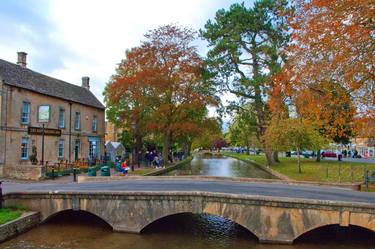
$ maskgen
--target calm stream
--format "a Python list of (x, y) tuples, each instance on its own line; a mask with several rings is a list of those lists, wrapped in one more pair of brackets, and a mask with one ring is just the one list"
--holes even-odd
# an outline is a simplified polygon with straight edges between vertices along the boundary
[[(298, 239), (294, 245), (273, 245), (259, 244), (256, 237), (242, 227), (230, 221), (220, 217), (203, 214), (198, 215), (192, 214), (181, 214), (167, 217), (157, 221), (146, 227), (140, 235), (135, 234), (119, 233), (112, 232), (110, 227), (101, 220), (93, 215), (83, 212), (66, 211), (60, 214), (34, 229), (0, 245), (0, 249), (103, 249), (107, 248), (120, 249), (242, 249), (362, 249), (375, 249), (375, 237), (374, 233), (355, 227), (344, 228), (336, 226), (330, 226), (310, 232)], [(195, 158), (191, 163), (178, 170), (168, 173), (172, 175), (200, 175), (244, 177), (272, 178), (269, 174), (253, 166), (231, 158)]]

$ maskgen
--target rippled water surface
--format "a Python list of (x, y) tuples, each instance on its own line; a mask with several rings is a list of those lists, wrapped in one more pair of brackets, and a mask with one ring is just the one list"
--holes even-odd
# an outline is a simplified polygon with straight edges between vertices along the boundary
[(195, 157), (191, 162), (176, 170), (169, 172), (168, 175), (201, 175), (214, 176), (237, 177), (262, 178), (274, 178), (269, 173), (255, 166), (233, 158), (213, 158)]

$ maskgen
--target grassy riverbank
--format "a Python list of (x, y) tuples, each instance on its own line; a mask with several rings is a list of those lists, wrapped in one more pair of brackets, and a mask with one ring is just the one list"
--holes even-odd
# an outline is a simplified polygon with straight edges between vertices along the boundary
[(22, 210), (13, 208), (1, 208), (0, 211), (0, 225), (16, 219), (21, 216), (21, 215), (23, 212)]
[[(343, 162), (323, 160), (321, 162), (317, 162), (313, 159), (301, 158), (302, 173), (298, 173), (297, 158), (291, 157), (280, 157), (280, 163), (270, 167), (273, 170), (288, 177), (288, 178), (299, 181), (314, 181), (335, 183), (344, 182), (363, 182), (364, 170), (367, 169), (375, 170), (375, 165), (371, 164), (348, 162)], [(252, 161), (262, 166), (266, 167), (266, 159), (264, 155), (250, 155), (226, 152), (225, 155), (247, 161)]]

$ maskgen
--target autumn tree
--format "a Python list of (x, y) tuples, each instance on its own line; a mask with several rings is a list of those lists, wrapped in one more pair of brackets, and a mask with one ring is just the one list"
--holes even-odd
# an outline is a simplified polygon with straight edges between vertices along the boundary
[(320, 134), (314, 126), (310, 121), (299, 118), (288, 118), (290, 119), (273, 120), (270, 124), (263, 138), (266, 142), (267, 146), (275, 150), (282, 151), (293, 150), (297, 151), (298, 159), (298, 172), (302, 174), (300, 155), (303, 150), (315, 150), (322, 147), (326, 145), (327, 141)]
[[(322, 91), (329, 92), (333, 87), (347, 94), (344, 99), (347, 104), (351, 100), (354, 106), (353, 113), (357, 118), (362, 117), (374, 118), (375, 93), (374, 89), (375, 81), (375, 40), (374, 33), (375, 3), (371, 0), (336, 0), (332, 1), (318, 0), (293, 0), (295, 10), (290, 17), (290, 24), (293, 29), (291, 44), (287, 50), (288, 57), (287, 80), (285, 84), (290, 86), (294, 93), (305, 93), (318, 94)], [(319, 98), (328, 102), (332, 101), (332, 95), (324, 93)]]
[(309, 1), (293, 0), (294, 12), (288, 17), (292, 28), (292, 41), (286, 51), (288, 61), (282, 72), (274, 78), (274, 86), (271, 101), (271, 108), (278, 113), (282, 112), (282, 108), (286, 103), (294, 107), (297, 114), (315, 123), (314, 124), (325, 137), (337, 143), (347, 143), (356, 132), (362, 123), (367, 123), (374, 118), (374, 56), (375, 52), (373, 26), (375, 4), (371, 1), (336, 0), (332, 1), (315, 0)]
[(108, 113), (108, 118), (129, 124), (137, 133), (143, 127), (145, 131), (160, 134), (163, 138), (163, 157), (168, 157), (172, 140), (182, 137), (186, 137), (199, 131), (207, 105), (217, 105), (217, 100), (213, 97), (214, 89), (209, 80), (205, 80), (205, 69), (203, 61), (198, 54), (196, 48), (191, 43), (196, 39), (196, 33), (189, 29), (171, 25), (166, 25), (147, 33), (144, 40), (139, 47), (133, 49), (127, 53), (126, 58), (121, 64), (115, 75), (107, 86), (105, 94), (109, 108)]
[(222, 124), (220, 119), (213, 117), (206, 117), (201, 124), (201, 130), (198, 135), (193, 139), (192, 146), (193, 149), (197, 149), (199, 148), (206, 149), (210, 149), (215, 146), (214, 145), (214, 140), (219, 140), (224, 138), (222, 131), (222, 127), (221, 129)]
[[(284, 15), (287, 10), (287, 1), (281, 0), (261, 0), (254, 3), (254, 7), (248, 8), (243, 4), (235, 4), (231, 6), (229, 10), (222, 9), (217, 12), (214, 21), (209, 20), (206, 24), (204, 30), (201, 30), (201, 34), (209, 43), (211, 49), (208, 53), (208, 64), (215, 75), (215, 80), (221, 88), (235, 94), (239, 99), (237, 105), (251, 104), (254, 108), (257, 122), (257, 137), (262, 143), (262, 145), (265, 149), (265, 142), (261, 139), (265, 133), (270, 114), (267, 104), (267, 97), (272, 86), (272, 76), (280, 70), (283, 59), (281, 52), (282, 48), (286, 46), (289, 37), (286, 28), (286, 19)], [(273, 164), (274, 160), (272, 151), (265, 150), (268, 163)]]
[(147, 63), (144, 59), (143, 51), (139, 48), (133, 48), (125, 52), (125, 57), (118, 66), (115, 73), (107, 84), (104, 93), (104, 100), (107, 106), (107, 118), (118, 127), (121, 127), (123, 131), (122, 138), (123, 141), (128, 148), (133, 148), (134, 145), (137, 151), (140, 151), (142, 147), (142, 140), (147, 131), (147, 126), (150, 121), (153, 110), (152, 104), (150, 101), (151, 86), (144, 81), (143, 74)]

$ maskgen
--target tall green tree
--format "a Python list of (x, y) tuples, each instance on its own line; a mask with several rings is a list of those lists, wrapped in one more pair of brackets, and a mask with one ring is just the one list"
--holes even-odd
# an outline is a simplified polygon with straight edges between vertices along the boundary
[(273, 165), (274, 161), (273, 152), (269, 150), (265, 147), (265, 141), (261, 138), (265, 133), (268, 122), (270, 118), (270, 111), (266, 103), (272, 83), (272, 78), (280, 69), (285, 58), (282, 55), (281, 50), (287, 45), (289, 38), (287, 29), (285, 13), (288, 9), (286, 0), (260, 0), (255, 2), (253, 7), (246, 7), (245, 4), (235, 4), (231, 6), (229, 10), (222, 9), (217, 12), (214, 21), (209, 20), (201, 32), (202, 37), (206, 39), (209, 43), (210, 49), (207, 62), (215, 76), (215, 80), (221, 88), (234, 94), (239, 98), (238, 105), (242, 105), (248, 103), (253, 106), (256, 114), (257, 122), (257, 137), (261, 142), (265, 150), (268, 163)]
[(229, 128), (227, 135), (228, 140), (230, 141), (231, 145), (245, 147), (247, 150), (248, 155), (251, 147), (255, 148), (259, 148), (259, 141), (256, 136), (257, 128), (257, 123), (256, 116), (251, 105), (246, 105), (237, 111), (233, 120)]

